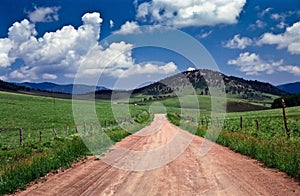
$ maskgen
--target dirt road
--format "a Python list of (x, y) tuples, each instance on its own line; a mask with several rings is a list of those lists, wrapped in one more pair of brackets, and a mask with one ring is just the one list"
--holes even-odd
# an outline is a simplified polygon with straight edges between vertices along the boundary
[(204, 140), (178, 128), (167, 121), (164, 115), (156, 115), (152, 124), (138, 132), (124, 139), (118, 143), (99, 161), (94, 160), (94, 157), (90, 157), (85, 163), (78, 164), (73, 168), (53, 176), (49, 176), (46, 182), (33, 185), (18, 195), (124, 195), (300, 195), (300, 187), (298, 183), (289, 178), (285, 174), (261, 166), (257, 161), (233, 152), (226, 148), (219, 145), (214, 145), (210, 151), (204, 156), (199, 156), (199, 149)]

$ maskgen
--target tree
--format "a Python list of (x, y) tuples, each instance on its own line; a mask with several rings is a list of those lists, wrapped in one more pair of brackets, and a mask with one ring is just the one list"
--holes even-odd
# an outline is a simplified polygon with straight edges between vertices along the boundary
[(205, 89), (205, 95), (208, 95), (209, 91), (209, 88), (207, 86)]
[(300, 106), (300, 94), (295, 94), (297, 95), (292, 95), (280, 98), (275, 99), (272, 104), (272, 108), (281, 108), (282, 106), (281, 100), (284, 99), (285, 101), (286, 107)]

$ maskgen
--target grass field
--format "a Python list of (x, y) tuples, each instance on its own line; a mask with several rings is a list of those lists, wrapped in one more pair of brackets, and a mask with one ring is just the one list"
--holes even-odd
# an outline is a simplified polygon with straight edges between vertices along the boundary
[[(55, 128), (57, 132), (58, 136), (65, 136), (66, 125), (68, 125), (70, 134), (75, 133), (75, 125), (72, 108), (72, 100), (66, 99), (58, 99), (18, 94), (2, 92), (0, 92), (0, 126), (1, 130), (0, 135), (0, 148), (11, 148), (19, 144), (19, 129), (22, 128), (24, 136), (24, 142), (26, 143), (39, 142), (39, 131), (42, 130), (44, 138), (53, 137), (52, 129)], [(108, 125), (112, 123), (116, 124), (112, 110), (111, 102), (107, 101), (96, 101), (95, 106), (97, 118), (103, 127), (105, 120)], [(89, 114), (92, 109), (90, 101), (80, 101), (82, 109), (80, 112), (81, 120), (78, 125), (79, 128), (83, 126), (85, 121), (88, 129), (90, 124)], [(130, 111), (132, 116), (135, 116), (141, 112), (141, 108), (130, 105)], [(124, 116), (124, 121), (126, 117), (125, 112), (119, 105), (113, 107), (120, 107), (118, 111), (118, 116)]]
[[(91, 120), (89, 115), (91, 107), (91, 101), (79, 101), (81, 110), (79, 114), (81, 118), (77, 125), (78, 133), (76, 131), (72, 108), (72, 100), (64, 99), (58, 99), (2, 92), (0, 92), (0, 195), (6, 193), (10, 193), (18, 189), (22, 189), (26, 187), (27, 183), (36, 180), (51, 171), (54, 172), (59, 168), (64, 168), (69, 167), (72, 161), (80, 159), (91, 153), (90, 150), (94, 152), (101, 153), (106, 150), (109, 146), (127, 136), (131, 133), (138, 130), (150, 122), (151, 116), (142, 108), (138, 106), (128, 105), (114, 106), (118, 113), (119, 119), (115, 119), (113, 114), (111, 102), (107, 101), (95, 101), (95, 108), (99, 127), (94, 126), (92, 131), (90, 127)], [(87, 148), (84, 142), (88, 141), (91, 145), (88, 147), (92, 147), (93, 142), (97, 143), (97, 150)], [(23, 146), (20, 146), (19, 128), (23, 128)], [(42, 131), (42, 142), (40, 142), (40, 131)], [(53, 128), (57, 131), (57, 136), (54, 135)], [(83, 131), (85, 122), (86, 126), (86, 132)], [(68, 135), (66, 135), (66, 128), (68, 125)], [(118, 126), (117, 120), (123, 127)], [(123, 108), (128, 109), (130, 114)], [(129, 115), (133, 118), (128, 118)]]
[[(282, 114), (282, 109), (271, 109), (273, 110), (256, 111), (236, 113), (227, 113), (224, 128), (224, 130), (232, 131), (233, 132), (240, 131), (240, 117), (243, 116), (243, 127), (242, 132), (252, 134), (256, 136), (265, 137), (286, 137), (286, 131), (284, 125)], [(287, 115), (287, 119), (289, 130), (290, 128), (292, 138), (300, 138), (300, 107), (292, 107), (286, 109)], [(256, 123), (256, 119), (258, 122), (258, 126), (259, 130), (257, 130)]]
[[(232, 109), (228, 111), (238, 111), (264, 109), (262, 103), (252, 103), (234, 98), (215, 98), (214, 102), (224, 110), (213, 111), (213, 116), (211, 120), (211, 96), (186, 96), (179, 99), (174, 97), (148, 101), (137, 104), (120, 104), (97, 100), (94, 106), (93, 102), (81, 100), (76, 102), (80, 108), (76, 116), (80, 119), (74, 122), (72, 100), (0, 92), (0, 195), (4, 193), (10, 193), (16, 190), (25, 188), (27, 183), (38, 179), (50, 171), (55, 172), (60, 168), (70, 167), (70, 163), (75, 160), (80, 160), (93, 151), (101, 154), (114, 142), (118, 141), (141, 128), (151, 121), (151, 115), (148, 111), (155, 113), (167, 112), (169, 120), (187, 130), (196, 130), (195, 134), (209, 137), (207, 125), (201, 126), (201, 120), (211, 126), (211, 122), (216, 127), (217, 122), (225, 115), (225, 119), (222, 130), (217, 142), (243, 154), (253, 157), (263, 162), (268, 166), (277, 168), (300, 180), (300, 132), (300, 107), (287, 108), (288, 125), (291, 131), (291, 139), (286, 139), (281, 109), (244, 112), (220, 113), (225, 111), (226, 103), (230, 102)], [(19, 130), (22, 126), (23, 132), (24, 145), (20, 147)], [(97, 115), (98, 126), (90, 112), (94, 110)], [(239, 122), (242, 115), (243, 119), (243, 128), (241, 131)], [(194, 101), (199, 102), (199, 110), (195, 110)], [(86, 139), (91, 143), (88, 150), (85, 144)], [(259, 123), (259, 130), (256, 129), (256, 119)], [(57, 136), (54, 136), (53, 127), (57, 132)], [(42, 143), (39, 135), (42, 130)], [(93, 123), (93, 131), (89, 126)], [(66, 127), (68, 127), (68, 137), (66, 133)], [(76, 133), (76, 126), (79, 131)]]

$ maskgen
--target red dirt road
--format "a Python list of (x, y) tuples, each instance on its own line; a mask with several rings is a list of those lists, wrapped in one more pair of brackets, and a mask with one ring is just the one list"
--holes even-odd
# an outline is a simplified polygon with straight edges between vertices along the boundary
[(199, 156), (199, 149), (204, 140), (178, 128), (168, 122), (164, 115), (156, 115), (152, 124), (138, 132), (124, 139), (118, 143), (99, 161), (94, 160), (94, 157), (90, 157), (85, 163), (78, 164), (72, 168), (60, 173), (56, 175), (49, 176), (46, 182), (33, 185), (26, 190), (16, 194), (19, 195), (108, 195), (300, 195), (300, 187), (298, 183), (289, 178), (283, 173), (263, 167), (257, 161), (241, 155), (219, 145), (215, 144), (205, 156)]

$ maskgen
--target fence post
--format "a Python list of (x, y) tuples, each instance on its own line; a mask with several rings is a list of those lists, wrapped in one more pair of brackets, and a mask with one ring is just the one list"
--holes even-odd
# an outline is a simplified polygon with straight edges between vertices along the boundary
[(57, 137), (57, 133), (54, 127), (53, 130), (52, 130), (54, 134), (55, 137)]
[(260, 131), (259, 122), (256, 118), (255, 123), (256, 121), (256, 127), (257, 131)]
[(86, 132), (86, 122), (84, 120), (84, 132)]
[(90, 132), (94, 131), (93, 130), (93, 125), (94, 124), (90, 123)]
[(77, 134), (78, 132), (78, 127), (79, 126), (75, 125), (75, 130)]
[(23, 146), (23, 131), (21, 127), (20, 130), (20, 146)]
[(286, 107), (284, 99), (282, 99), (282, 105), (283, 115), (284, 123), (286, 131), (287, 138), (289, 139), (290, 137), (290, 131), (288, 127), (286, 115)]
[(240, 130), (244, 129), (243, 128), (243, 118), (244, 117), (240, 116)]
[(42, 143), (42, 131), (40, 129), (39, 134), (40, 138), (38, 139), (40, 139), (40, 143)]
[(220, 129), (220, 125), (218, 117), (216, 117), (218, 129)]

